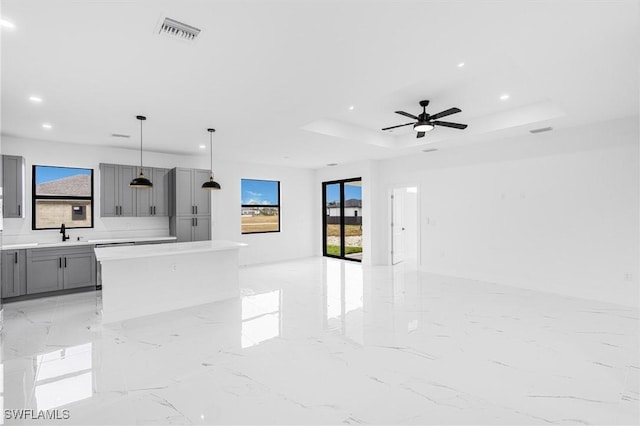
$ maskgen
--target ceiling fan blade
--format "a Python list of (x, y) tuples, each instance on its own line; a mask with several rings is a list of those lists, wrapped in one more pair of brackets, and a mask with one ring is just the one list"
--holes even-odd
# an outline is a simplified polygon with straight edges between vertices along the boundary
[(430, 120), (433, 120), (438, 119), (449, 115), (457, 113), (462, 111), (458, 108), (454, 107), (436, 114), (428, 116)]
[(412, 114), (402, 111), (395, 111), (395, 113), (417, 120), (419, 120), (420, 119), (416, 116)]
[(433, 121), (432, 124), (441, 126), (454, 128), (459, 129), (465, 129), (469, 126), (465, 124), (463, 124), (440, 121)]
[(417, 132), (416, 138), (421, 138), (425, 136), (425, 132)]
[(412, 122), (410, 123), (409, 123), (393, 126), (381, 129), (382, 130), (388, 130), (396, 128), (405, 126), (415, 124)]

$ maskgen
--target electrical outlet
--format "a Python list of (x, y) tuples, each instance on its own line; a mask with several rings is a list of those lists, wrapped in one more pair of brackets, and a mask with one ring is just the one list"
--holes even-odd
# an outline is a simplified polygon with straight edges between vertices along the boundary
[(625, 273), (624, 277), (625, 281), (632, 281), (633, 279), (633, 274), (629, 272)]
[(177, 270), (177, 267), (175, 263), (173, 264), (171, 264), (171, 271), (174, 272)]

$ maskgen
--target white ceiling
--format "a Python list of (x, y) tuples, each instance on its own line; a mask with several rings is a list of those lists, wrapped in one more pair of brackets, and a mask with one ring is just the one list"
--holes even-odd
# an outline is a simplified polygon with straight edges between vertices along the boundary
[[(15, 30), (2, 29), (2, 134), (20, 137), (139, 149), (139, 114), (149, 117), (144, 126), (144, 150), (209, 156), (199, 145), (209, 143), (208, 127), (215, 127), (214, 154), (220, 159), (315, 168), (334, 163), (406, 155), (434, 146), (442, 149), (520, 133), (550, 125), (557, 129), (638, 114), (638, 1), (531, 1), (527, 0), (493, 1), (326, 1), (84, 0), (2, 0), (1, 16), (15, 24)], [(392, 112), (401, 109), (417, 115), (421, 98), (432, 100), (427, 112), (433, 113), (456, 106), (463, 111), (444, 120), (470, 124), (464, 131), (440, 127), (418, 140), (410, 126), (389, 134), (379, 129), (411, 121)], [(160, 20), (166, 16), (203, 29), (194, 44), (156, 34)], [(37, 105), (27, 99), (34, 94), (45, 100)], [(112, 138), (113, 133), (130, 134), (130, 139)], [(54, 125), (49, 131), (40, 127), (45, 121)], [(511, 95), (507, 102), (498, 99), (503, 92)]]

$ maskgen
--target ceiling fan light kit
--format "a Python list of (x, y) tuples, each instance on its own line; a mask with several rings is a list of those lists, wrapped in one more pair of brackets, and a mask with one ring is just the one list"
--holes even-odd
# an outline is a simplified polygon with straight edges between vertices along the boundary
[(429, 104), (429, 100), (423, 100), (419, 102), (424, 111), (417, 116), (403, 111), (396, 111), (394, 112), (417, 121), (389, 127), (381, 129), (384, 131), (406, 126), (413, 125), (413, 129), (417, 132), (416, 138), (424, 137), (426, 132), (433, 130), (437, 126), (441, 126), (459, 129), (462, 130), (467, 128), (467, 124), (451, 123), (453, 122), (436, 121), (440, 118), (460, 112), (462, 111), (456, 107), (431, 115), (426, 113), (426, 108)]

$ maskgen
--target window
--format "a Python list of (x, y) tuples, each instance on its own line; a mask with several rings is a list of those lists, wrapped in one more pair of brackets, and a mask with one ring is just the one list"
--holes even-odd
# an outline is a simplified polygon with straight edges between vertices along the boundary
[(32, 229), (36, 230), (45, 229), (59, 229), (63, 223), (66, 228), (93, 228), (93, 170), (89, 169), (33, 165), (32, 192), (33, 196), (32, 209)]
[(241, 179), (241, 214), (242, 234), (259, 233), (276, 232), (280, 232), (280, 182), (263, 180)]

